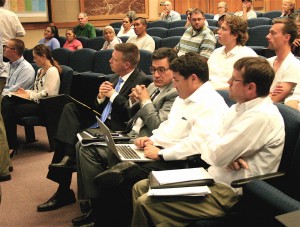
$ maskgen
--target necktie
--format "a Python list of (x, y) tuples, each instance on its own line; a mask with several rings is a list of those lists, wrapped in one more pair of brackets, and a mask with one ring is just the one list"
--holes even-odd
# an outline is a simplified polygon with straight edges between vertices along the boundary
[(159, 88), (158, 87), (155, 91), (155, 92), (152, 93), (150, 97), (152, 102), (153, 100), (154, 102), (154, 100), (158, 95), (160, 92)]
[[(101, 117), (101, 121), (104, 122), (105, 122), (105, 121), (109, 115), (111, 111), (112, 107), (112, 103), (109, 101), (103, 111)], [(122, 79), (120, 77), (115, 87), (116, 92), (119, 92), (121, 84), (125, 81)], [(89, 127), (91, 128), (98, 128), (99, 126), (97, 122), (96, 122), (91, 126)]]

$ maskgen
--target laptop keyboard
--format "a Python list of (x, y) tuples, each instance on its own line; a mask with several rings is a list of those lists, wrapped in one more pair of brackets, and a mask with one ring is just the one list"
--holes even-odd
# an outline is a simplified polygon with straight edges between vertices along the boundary
[(124, 158), (129, 159), (141, 159), (139, 155), (138, 157), (138, 153), (137, 155), (136, 152), (129, 146), (117, 146), (117, 149), (118, 151)]

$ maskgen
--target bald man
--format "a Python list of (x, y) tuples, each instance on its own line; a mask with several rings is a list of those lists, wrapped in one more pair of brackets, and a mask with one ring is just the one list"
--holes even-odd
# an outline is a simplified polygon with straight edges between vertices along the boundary
[(171, 9), (173, 9), (172, 3), (170, 1), (166, 1), (164, 4), (164, 10), (161, 14), (160, 18), (161, 20), (165, 20), (170, 22), (174, 21), (181, 20), (181, 17), (179, 13)]

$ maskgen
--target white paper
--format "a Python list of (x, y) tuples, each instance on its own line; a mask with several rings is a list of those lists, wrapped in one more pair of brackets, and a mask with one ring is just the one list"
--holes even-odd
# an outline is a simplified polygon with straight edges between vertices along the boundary
[(193, 187), (189, 187), (173, 188), (155, 189), (153, 189), (149, 188), (148, 195), (149, 196), (204, 196), (211, 193), (210, 189), (206, 186), (197, 186)]
[(172, 183), (182, 182), (198, 180), (207, 179), (213, 179), (211, 175), (204, 169), (204, 168), (200, 167), (198, 168), (194, 168), (178, 169), (172, 170), (156, 171), (152, 171), (152, 173), (156, 179), (159, 183), (161, 185)]

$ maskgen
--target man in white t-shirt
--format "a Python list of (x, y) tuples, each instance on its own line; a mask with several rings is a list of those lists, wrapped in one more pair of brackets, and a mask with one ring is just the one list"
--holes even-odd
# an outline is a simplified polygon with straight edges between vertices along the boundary
[(273, 102), (282, 102), (293, 94), (295, 86), (300, 82), (300, 61), (292, 54), (291, 50), (291, 46), (294, 40), (297, 36), (297, 27), (293, 21), (288, 18), (277, 18), (273, 20), (273, 24), (270, 30), (268, 35), (266, 37), (268, 41), (269, 45), (269, 49), (274, 50), (277, 55), (268, 59), (275, 72), (275, 78), (271, 86), (270, 91), (270, 95)]
[(228, 90), (228, 80), (232, 77), (233, 67), (234, 63), (240, 58), (245, 57), (258, 56), (251, 48), (245, 46), (248, 39), (247, 22), (240, 17), (228, 14), (224, 17), (224, 21), (218, 31), (218, 42), (223, 46), (214, 50), (209, 59), (208, 60), (209, 71), (211, 83), (215, 89), (222, 90)]
[(149, 50), (147, 51), (153, 52), (155, 49), (155, 42), (153, 38), (149, 35), (148, 35), (146, 30), (147, 28), (147, 23), (146, 19), (142, 17), (139, 17), (135, 19), (132, 24), (136, 35), (134, 36), (129, 37), (126, 43), (132, 43), (136, 45), (137, 45), (138, 49)]

